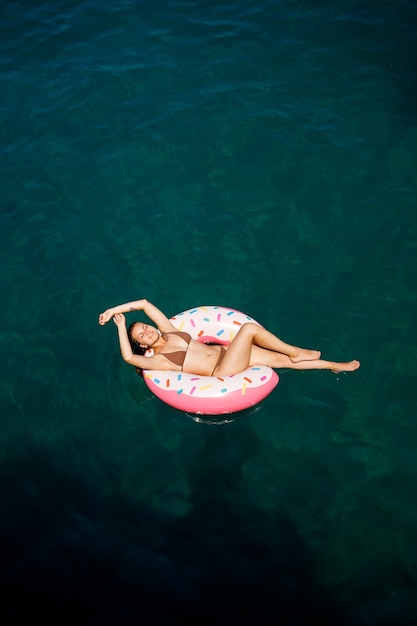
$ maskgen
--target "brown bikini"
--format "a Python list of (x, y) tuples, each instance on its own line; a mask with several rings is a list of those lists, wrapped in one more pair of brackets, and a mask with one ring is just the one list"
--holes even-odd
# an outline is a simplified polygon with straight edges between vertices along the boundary
[(173, 331), (165, 334), (169, 335), (173, 334), (183, 339), (187, 344), (187, 350), (177, 351), (176, 352), (164, 353), (163, 356), (167, 358), (171, 362), (176, 365), (182, 368), (188, 351), (188, 347), (191, 340), (191, 335), (185, 332), (177, 331)]
[[(188, 333), (180, 331), (174, 331), (165, 334), (169, 335), (173, 334), (183, 339), (187, 344), (187, 349), (168, 353), (164, 353), (162, 356), (166, 357), (170, 362), (182, 368), (188, 351), (188, 347), (191, 340), (191, 335)], [(226, 353), (226, 349), (222, 346), (220, 346), (221, 351), (217, 362), (212, 372), (220, 365)]]
[(225, 354), (226, 354), (226, 350), (223, 346), (219, 346), (220, 348), (220, 354), (217, 362), (215, 366), (211, 375), (213, 375), (214, 371), (219, 367), (223, 359)]

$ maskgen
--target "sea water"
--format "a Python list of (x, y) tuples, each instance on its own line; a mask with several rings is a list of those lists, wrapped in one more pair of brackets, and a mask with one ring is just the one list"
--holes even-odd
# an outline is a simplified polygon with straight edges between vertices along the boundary
[[(209, 622), (301, 624), (400, 625), (416, 621), (417, 427), (416, 240), (417, 111), (415, 63), (416, 7), (408, 0), (374, 2), (151, 0), (33, 2), (17, 0), (1, 6), (0, 73), (1, 225), (0, 526), (3, 624), (22, 624), (36, 619), (56, 624), (69, 617), (78, 624), (138, 624), (150, 612), (153, 623), (172, 624), (195, 618)], [(141, 298), (148, 298), (169, 316), (199, 304), (220, 304), (245, 311), (288, 342), (321, 350), (325, 359), (362, 361), (360, 370), (351, 374), (281, 371), (279, 385), (262, 405), (234, 419), (196, 420), (155, 400), (137, 375), (120, 357), (115, 325), (98, 326), (98, 314), (110, 306)]]

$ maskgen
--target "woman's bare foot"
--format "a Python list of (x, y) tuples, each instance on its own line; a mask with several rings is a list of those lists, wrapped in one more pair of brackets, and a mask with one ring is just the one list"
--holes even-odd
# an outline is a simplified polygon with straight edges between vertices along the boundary
[(353, 361), (342, 363), (333, 363), (331, 369), (332, 372), (336, 374), (341, 372), (348, 371), (354, 371), (360, 367), (360, 362), (356, 360), (351, 360)]
[(290, 360), (295, 363), (303, 361), (319, 360), (321, 356), (321, 352), (316, 350), (312, 350), (300, 348), (296, 348), (297, 352), (296, 356), (289, 356)]

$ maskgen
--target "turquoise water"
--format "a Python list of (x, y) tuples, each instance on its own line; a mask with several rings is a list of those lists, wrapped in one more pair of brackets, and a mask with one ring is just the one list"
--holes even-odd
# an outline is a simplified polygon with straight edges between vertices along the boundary
[[(412, 2), (279, 2), (183, 0), (22, 2), (9, 2), (1, 10), (0, 68), (1, 234), (0, 521), (3, 624), (33, 623), (34, 616), (56, 625), (67, 615), (80, 624), (136, 624), (150, 612), (154, 623), (175, 624), (194, 617), (215, 624), (226, 622), (298, 624), (403, 625), (417, 620), (416, 480), (417, 238), (416, 210), (417, 144), (415, 40), (417, 13)], [(98, 327), (97, 316), (107, 307), (145, 296), (170, 315), (199, 304), (221, 304), (245, 311), (289, 342), (320, 349), (329, 360), (360, 359), (360, 371), (336, 376), (329, 372), (280, 372), (280, 384), (261, 406), (224, 425), (199, 423), (157, 401), (119, 355), (115, 326)]]

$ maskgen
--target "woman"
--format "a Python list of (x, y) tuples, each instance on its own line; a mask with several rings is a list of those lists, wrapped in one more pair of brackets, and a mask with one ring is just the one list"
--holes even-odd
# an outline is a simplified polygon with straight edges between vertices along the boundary
[[(281, 368), (301, 370), (327, 369), (337, 373), (344, 371), (354, 371), (360, 367), (360, 363), (355, 360), (343, 363), (321, 360), (319, 351), (300, 348), (287, 344), (264, 328), (255, 323), (249, 322), (243, 325), (229, 346), (209, 345), (193, 340), (189, 334), (177, 330), (164, 313), (145, 299), (124, 304), (108, 309), (99, 316), (99, 324), (104, 325), (112, 318), (117, 326), (121, 353), (124, 360), (138, 369), (182, 371), (203, 376), (225, 376), (238, 373), (251, 366), (264, 365), (277, 369)], [(133, 322), (127, 331), (124, 312), (143, 311), (156, 327), (140, 322)], [(143, 356), (150, 347), (153, 352), (152, 356)]]

